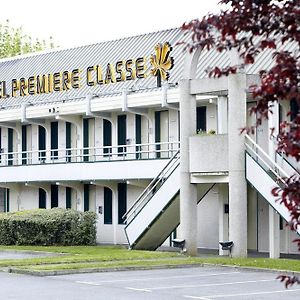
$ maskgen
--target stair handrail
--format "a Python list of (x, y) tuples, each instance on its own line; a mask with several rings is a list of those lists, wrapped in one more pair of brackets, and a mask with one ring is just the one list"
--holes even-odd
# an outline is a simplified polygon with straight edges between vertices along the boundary
[[(294, 172), (298, 174), (299, 176), (300, 174), (300, 170), (295, 167), (287, 158), (284, 152), (282, 151), (276, 151), (276, 153), (280, 158), (280, 160), (282, 160), (290, 166), (290, 168), (294, 170)], [(278, 163), (277, 160), (278, 162), (277, 157), (277, 155), (276, 158), (276, 163)]]
[[(275, 162), (279, 164), (280, 163), (283, 161), (288, 164), (291, 169), (293, 169), (293, 170), (296, 174), (300, 175), (300, 171), (299, 167), (296, 167), (289, 159), (288, 161), (288, 156), (286, 155), (284, 150), (282, 149), (276, 149), (275, 152)], [(278, 143), (281, 142), (281, 138), (277, 137), (273, 135), (271, 137), (272, 142), (273, 140), (274, 147), (278, 148)], [(280, 162), (278, 162), (278, 158), (277, 160), (278, 155), (280, 158)]]
[(139, 196), (126, 213), (122, 216), (123, 220), (126, 220), (126, 223), (129, 224), (128, 220), (130, 219), (132, 215), (136, 216), (139, 212), (148, 202), (151, 198), (148, 199), (148, 201), (144, 202), (147, 196), (153, 192), (157, 192), (157, 190), (154, 190), (158, 185), (159, 182), (168, 178), (180, 163), (180, 150), (178, 149), (175, 154), (171, 157), (169, 161), (156, 177), (152, 180), (149, 184)]
[(286, 185), (284, 178), (288, 178), (289, 176), (282, 167), (277, 164), (257, 143), (248, 135), (246, 133), (245, 138), (245, 145), (247, 149), (249, 154), (255, 159), (256, 158), (260, 160), (276, 177), (282, 184)]

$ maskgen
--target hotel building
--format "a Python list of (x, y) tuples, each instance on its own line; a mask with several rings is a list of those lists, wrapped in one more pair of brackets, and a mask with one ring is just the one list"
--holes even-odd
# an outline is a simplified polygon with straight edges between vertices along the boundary
[(288, 118), (289, 103), (280, 103), (274, 106), (272, 116), (250, 136), (238, 133), (242, 127), (254, 125), (256, 117), (246, 112), (255, 103), (248, 88), (259, 81), (258, 70), (272, 66), (272, 60), (268, 52), (259, 56), (256, 63), (228, 77), (208, 78), (206, 71), (208, 67), (223, 67), (236, 62), (235, 53), (199, 52), (189, 53), (176, 43), (189, 39), (179, 28), (64, 50), (56, 50), (0, 60), (0, 209), (4, 212), (40, 208), (64, 207), (84, 211), (90, 210), (97, 213), (97, 243), (127, 244), (133, 249), (155, 249), (161, 245), (169, 245), (174, 238), (184, 240), (187, 253), (195, 256), (197, 248), (219, 249), (220, 256), (228, 253), (220, 248), (219, 241), (233, 241), (232, 256), (246, 256), (248, 251), (269, 252), (271, 257), (279, 257), (280, 253), (297, 253), (297, 247), (291, 242), (297, 235), (284, 225), (289, 219), (288, 211), (271, 194), (271, 189), (281, 184), (283, 177), (296, 172), (297, 164), (275, 151), (276, 145), (270, 137), (270, 128), (278, 129), (278, 121)]

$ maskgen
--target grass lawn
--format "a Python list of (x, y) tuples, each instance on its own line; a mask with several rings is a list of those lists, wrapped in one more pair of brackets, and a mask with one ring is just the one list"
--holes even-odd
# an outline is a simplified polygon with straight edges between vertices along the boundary
[(0, 246), (0, 251), (5, 250), (47, 251), (48, 252), (62, 253), (65, 254), (51, 257), (29, 258), (24, 259), (0, 260), (0, 268), (15, 268), (19, 269), (39, 272), (46, 271), (50, 271), (88, 269), (99, 269), (140, 267), (163, 266), (173, 266), (189, 264), (207, 264), (225, 265), (249, 267), (264, 268), (276, 270), (283, 270), (300, 272), (300, 260), (282, 259), (252, 258), (246, 258), (210, 257), (206, 258), (200, 257), (190, 257), (174, 252), (142, 251), (134, 250), (130, 251), (122, 247), (114, 246), (93, 246), (53, 247), (14, 246)]

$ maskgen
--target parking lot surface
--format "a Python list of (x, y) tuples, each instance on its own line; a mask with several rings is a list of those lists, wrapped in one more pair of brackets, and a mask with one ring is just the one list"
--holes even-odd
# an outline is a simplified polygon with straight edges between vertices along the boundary
[(41, 277), (36, 277), (24, 275), (0, 273), (1, 286), (0, 293), (1, 299), (39, 299), (48, 300), (61, 299), (65, 300), (88, 299), (144, 299), (199, 299), (203, 300), (216, 299), (285, 299), (300, 299), (300, 285), (287, 289), (276, 278), (277, 274), (267, 272), (217, 267), (194, 267), (192, 268), (169, 269), (153, 270), (110, 272)]

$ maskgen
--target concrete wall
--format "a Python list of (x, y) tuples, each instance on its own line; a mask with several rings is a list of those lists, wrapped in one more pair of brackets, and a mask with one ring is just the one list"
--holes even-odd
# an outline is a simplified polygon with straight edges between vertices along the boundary
[(228, 135), (204, 135), (201, 134), (190, 137), (190, 172), (221, 172), (228, 171)]
[(248, 221), (247, 219), (248, 225), (248, 249), (256, 251), (258, 250), (257, 228), (257, 193), (255, 189), (253, 188), (248, 184), (247, 190), (248, 206), (248, 215), (247, 213)]
[(219, 234), (218, 219), (218, 191), (217, 187), (214, 187), (202, 200), (198, 205), (197, 209), (198, 217), (198, 248), (218, 249)]

